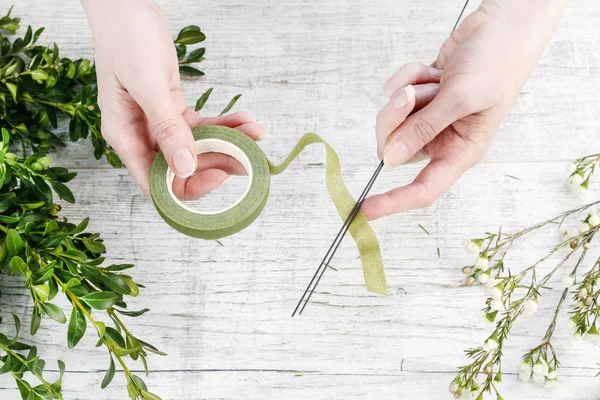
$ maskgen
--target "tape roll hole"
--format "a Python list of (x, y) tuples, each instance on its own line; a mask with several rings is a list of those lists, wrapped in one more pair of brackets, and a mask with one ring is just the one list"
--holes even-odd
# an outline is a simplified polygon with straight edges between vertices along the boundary
[[(242, 201), (249, 191), (253, 173), (250, 161), (244, 152), (236, 146), (229, 142), (217, 139), (203, 139), (196, 142), (196, 151), (198, 155), (198, 170), (194, 176), (186, 179), (177, 178), (169, 168), (166, 175), (168, 191), (170, 195), (179, 206), (193, 213), (207, 215), (222, 213), (234, 207)], [(225, 173), (223, 171), (230, 174), (224, 183), (207, 193), (214, 185), (206, 186), (209, 181), (215, 181), (220, 182)], [(192, 200), (181, 200), (174, 193), (184, 193), (184, 186), (186, 195), (202, 196)]]

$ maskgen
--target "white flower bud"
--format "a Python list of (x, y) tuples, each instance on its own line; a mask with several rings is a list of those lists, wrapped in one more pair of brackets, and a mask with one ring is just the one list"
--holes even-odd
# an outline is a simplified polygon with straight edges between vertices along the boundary
[(528, 300), (525, 304), (525, 309), (529, 315), (534, 315), (538, 310), (538, 304), (536, 300)]
[(524, 373), (531, 374), (532, 370), (532, 367), (530, 363), (524, 361), (520, 363), (517, 368), (519, 373)]
[(497, 285), (500, 281), (494, 277), (490, 277), (487, 281), (485, 285), (488, 287), (492, 287)]
[(578, 291), (577, 296), (578, 298), (582, 299), (586, 298), (588, 293), (586, 288), (584, 287), (583, 287)]
[(592, 227), (596, 227), (596, 226), (600, 225), (600, 215), (596, 214), (591, 214), (593, 215), (590, 215), (588, 222)]
[(577, 167), (575, 163), (572, 162), (568, 164), (567, 169), (567, 170), (569, 173), (570, 174), (574, 173), (576, 171)]
[(498, 346), (499, 345), (497, 341), (493, 339), (489, 339), (484, 342), (483, 349), (487, 352), (489, 352), (495, 350)]
[(480, 250), (480, 246), (472, 240), (467, 240), (462, 243), (463, 247), (464, 247), (468, 254), (472, 254), (473, 255), (479, 254)]
[(449, 387), (449, 392), (453, 394), (457, 392), (458, 391), (458, 387), (456, 383), (454, 382), (452, 382)]
[(539, 359), (533, 366), (532, 370), (534, 374), (539, 374), (543, 375), (545, 370), (544, 365)]
[(577, 174), (570, 176), (569, 179), (568, 178), (567, 183), (568, 188), (572, 191), (577, 191), (578, 189), (576, 188), (581, 188), (581, 184), (582, 184), (584, 180), (582, 175), (578, 174)]
[(567, 276), (563, 278), (562, 283), (564, 288), (568, 288), (574, 285), (574, 281), (573, 277), (569, 276)]
[(551, 389), (557, 388), (559, 386), (559, 382), (555, 379), (549, 379), (545, 382), (544, 387), (544, 388)]
[(579, 233), (583, 234), (584, 233), (590, 230), (590, 225), (587, 223), (583, 223), (579, 228)]
[(482, 273), (478, 276), (478, 280), (481, 284), (485, 284), (489, 279), (489, 273)]
[(483, 270), (487, 269), (489, 265), (489, 261), (488, 258), (484, 257), (480, 257), (476, 262), (474, 266), (476, 268), (474, 269), (479, 269)]
[(487, 292), (488, 296), (489, 296), (493, 299), (491, 300), (500, 300), (502, 297), (503, 293), (499, 288), (495, 287), (491, 287)]
[(500, 311), (504, 309), (504, 303), (500, 300), (495, 299), (490, 302), (490, 307), (492, 311)]
[(527, 382), (531, 376), (531, 372), (519, 372), (518, 376), (519, 380), (524, 381), (522, 382)]
[(545, 382), (546, 378), (543, 374), (538, 374), (534, 372), (532, 376), (534, 382), (537, 383), (543, 384)]
[(573, 333), (573, 338), (578, 341), (579, 339), (580, 341), (582, 337), (580, 333), (575, 333), (574, 335)]
[(550, 370), (547, 375), (547, 378), (550, 380), (555, 380), (557, 376), (557, 370)]

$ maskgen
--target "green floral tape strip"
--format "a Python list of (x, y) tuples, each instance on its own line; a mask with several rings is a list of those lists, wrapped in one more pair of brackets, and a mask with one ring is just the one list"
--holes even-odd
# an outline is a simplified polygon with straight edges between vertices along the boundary
[[(152, 199), (159, 214), (172, 227), (185, 235), (210, 240), (218, 239), (239, 232), (251, 224), (262, 211), (268, 199), (270, 184), (270, 175), (277, 175), (284, 171), (294, 158), (298, 156), (307, 145), (321, 142), (326, 148), (326, 182), (329, 193), (340, 216), (345, 220), (354, 206), (355, 201), (343, 182), (339, 159), (334, 149), (315, 133), (308, 133), (303, 136), (286, 159), (278, 166), (271, 163), (256, 143), (246, 135), (236, 130), (220, 126), (203, 126), (192, 129), (196, 144), (196, 153), (218, 152), (234, 157), (243, 165), (249, 175), (249, 183), (245, 193), (239, 201), (226, 209), (213, 213), (205, 213), (189, 208), (176, 198), (172, 191), (173, 176), (161, 152), (156, 157), (151, 168), (150, 185)], [(380, 247), (374, 232), (361, 211), (350, 226), (349, 231), (357, 245), (362, 263), (365, 283), (368, 290), (380, 294), (388, 294)]]

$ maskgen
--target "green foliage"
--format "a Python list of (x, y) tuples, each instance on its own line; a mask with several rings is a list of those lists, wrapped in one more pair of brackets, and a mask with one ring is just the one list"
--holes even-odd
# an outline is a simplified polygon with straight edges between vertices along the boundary
[[(75, 197), (66, 184), (77, 175), (65, 168), (53, 166), (46, 152), (64, 143), (61, 127), (68, 125), (69, 140), (76, 141), (89, 138), (92, 142), (96, 159), (104, 156), (112, 166), (122, 167), (120, 159), (102, 137), (95, 69), (91, 60), (60, 57), (58, 45), (45, 46), (37, 43), (44, 28), (34, 30), (30, 25), (23, 36), (9, 39), (8, 34), (16, 34), (21, 19), (11, 17), (12, 8), (0, 21), (0, 272), (21, 275), (33, 302), (29, 333), (34, 335), (46, 318), (65, 325), (68, 348), (76, 347), (87, 332), (88, 322), (98, 336), (98, 346), (103, 346), (109, 354), (110, 362), (101, 387), (108, 387), (115, 374), (117, 361), (126, 378), (128, 395), (133, 399), (155, 400), (160, 398), (149, 391), (145, 383), (127, 367), (126, 361), (141, 361), (144, 371), (148, 374), (147, 360), (148, 352), (164, 356), (157, 348), (133, 335), (118, 316), (139, 317), (150, 310), (127, 310), (127, 298), (137, 296), (142, 287), (123, 271), (133, 268), (131, 264), (105, 265), (103, 254), (107, 252), (99, 233), (87, 232), (88, 217), (76, 225), (60, 215), (61, 208), (55, 201), (54, 195), (69, 203), (75, 203)], [(0, 333), (0, 374), (11, 373), (24, 400), (62, 399), (61, 387), (65, 364), (58, 360), (60, 378), (54, 383), (46, 382), (41, 375), (46, 363), (37, 356), (37, 349), (19, 342), (20, 321), (14, 316), (16, 335), (12, 340)], [(205, 48), (196, 48), (187, 55), (188, 47), (204, 41), (205, 37), (198, 26), (188, 26), (181, 30), (174, 42), (182, 73), (200, 77), (205, 73), (190, 65), (204, 61)], [(69, 315), (52, 300), (60, 294), (71, 303)], [(196, 102), (196, 110), (202, 109), (212, 91), (212, 87)], [(23, 376), (29, 372), (39, 383), (33, 387)], [(221, 114), (230, 110), (241, 95), (236, 95)], [(97, 319), (97, 313), (111, 321), (111, 327)]]

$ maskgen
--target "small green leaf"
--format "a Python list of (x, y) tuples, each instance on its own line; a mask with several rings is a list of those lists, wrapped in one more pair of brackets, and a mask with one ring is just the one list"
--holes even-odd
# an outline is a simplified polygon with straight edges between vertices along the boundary
[(17, 102), (17, 87), (16, 85), (12, 83), (6, 82), (5, 84), (15, 103)]
[(82, 232), (87, 228), (89, 221), (89, 217), (87, 217), (78, 224), (74, 229), (69, 232), (70, 235), (74, 235), (78, 234)]
[(126, 316), (133, 317), (137, 317), (142, 315), (151, 310), (148, 309), (147, 308), (137, 311), (127, 311), (118, 309), (114, 309), (118, 312)]
[(61, 308), (56, 305), (52, 303), (46, 302), (42, 303), (41, 303), (44, 311), (49, 317), (56, 321), (60, 323), (64, 323), (68, 320), (67, 319), (64, 313)]
[(110, 360), (110, 364), (101, 385), (101, 388), (104, 389), (109, 385), (113, 378), (115, 374), (115, 364), (113, 359), (111, 355)]
[(238, 100), (242, 95), (240, 94), (238, 94), (231, 99), (229, 103), (225, 108), (219, 115), (220, 116), (224, 115), (226, 113), (231, 110), (231, 108), (235, 105)]
[(35, 334), (39, 328), (41, 321), (41, 315), (39, 312), (37, 307), (34, 307), (32, 311), (32, 315), (30, 325), (30, 334), (31, 336), (35, 335)]
[(109, 308), (118, 302), (122, 300), (122, 295), (116, 293), (110, 292), (94, 292), (84, 296), (80, 298), (91, 307), (98, 310), (104, 310)]
[(203, 61), (204, 59), (203, 57), (205, 53), (205, 48), (200, 48), (193, 50), (188, 56), (186, 62), (189, 63), (194, 63)]
[(204, 74), (205, 73), (201, 71), (196, 68), (189, 66), (179, 66), (179, 69), (180, 73), (189, 74), (187, 75), (196, 76), (203, 76)]
[(74, 305), (70, 318), (68, 328), (67, 338), (68, 348), (74, 348), (84, 335), (87, 327), (87, 323), (84, 314)]
[(51, 184), (53, 188), (56, 193), (61, 199), (66, 201), (72, 204), (75, 203), (75, 199), (73, 194), (69, 188), (67, 186), (60, 182), (56, 181), (51, 181)]
[(51, 233), (57, 230), (58, 230), (58, 225), (56, 221), (52, 220), (51, 220), (47, 222), (44, 231), (43, 236), (46, 237)]
[(50, 290), (49, 286), (44, 284), (40, 284), (42, 285), (33, 285), (31, 289), (35, 292), (38, 299), (43, 302), (47, 300), (49, 296)]
[(105, 253), (106, 249), (104, 245), (98, 241), (92, 240), (86, 238), (82, 238), (83, 243), (87, 250), (91, 252), (91, 253), (98, 254)]
[(202, 109), (209, 98), (213, 90), (213, 88), (211, 87), (205, 92), (204, 92), (198, 100), (195, 106), (195, 110), (196, 112)]
[(11, 265), (13, 273), (18, 274), (20, 273), (23, 274), (29, 269), (27, 264), (24, 262), (22, 258), (18, 256), (14, 256), (11, 260)]
[(184, 28), (180, 31), (176, 39), (175, 38), (175, 43), (180, 44), (186, 45), (195, 44), (204, 41), (206, 37), (201, 31), (198, 26), (191, 25)]
[(21, 237), (17, 231), (11, 228), (7, 233), (7, 237), (6, 241), (9, 254), (14, 255), (20, 253), (23, 247), (23, 241)]

